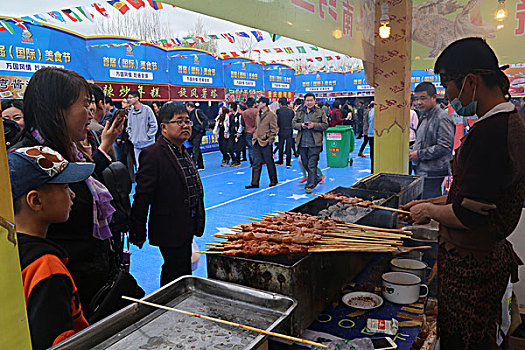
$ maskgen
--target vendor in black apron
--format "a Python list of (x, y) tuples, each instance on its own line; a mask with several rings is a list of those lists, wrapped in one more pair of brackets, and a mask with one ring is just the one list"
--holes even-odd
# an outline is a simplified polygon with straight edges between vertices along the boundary
[(516, 282), (519, 260), (507, 238), (518, 224), (525, 195), (525, 122), (516, 109), (509, 101), (509, 80), (499, 67), (495, 54), (483, 39), (467, 38), (454, 42), (443, 51), (437, 60), (434, 71), (439, 73), (448, 98), (457, 114), (464, 116), (478, 115), (479, 119), (464, 138), (452, 161), (453, 182), (449, 195), (422, 201), (414, 201), (401, 208), (410, 210), (412, 215), (400, 217), (406, 221), (424, 225), (432, 218), (440, 223), (438, 265), (439, 276), (438, 289), (439, 314), (437, 318), (441, 349), (498, 349), (504, 335), (501, 329), (502, 309), (501, 302), (510, 280)]

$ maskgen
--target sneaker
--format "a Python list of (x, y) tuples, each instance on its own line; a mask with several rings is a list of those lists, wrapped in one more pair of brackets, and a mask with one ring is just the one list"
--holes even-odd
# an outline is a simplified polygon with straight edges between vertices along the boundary
[(366, 158), (366, 156), (361, 152), (359, 152), (358, 155), (360, 157)]
[(221, 165), (219, 166), (223, 167), (227, 165), (227, 162), (226, 161), (222, 161)]
[(306, 188), (305, 190), (307, 194), (311, 194), (313, 192), (312, 188)]
[(277, 185), (279, 183), (277, 182), (271, 182), (269, 185), (269, 187), (273, 187)]
[(307, 181), (307, 179), (308, 178), (304, 177), (302, 178), (297, 182), (302, 183), (303, 183)]
[(234, 164), (233, 162), (231, 166), (234, 167), (240, 167), (241, 165), (241, 163), (239, 162), (235, 162)]
[(275, 165), (280, 166), (284, 165), (283, 164), (282, 162), (275, 162)]
[(201, 168), (197, 168), (198, 171), (203, 171), (206, 169), (203, 167)]
[(292, 165), (291, 164), (287, 164), (286, 167), (287, 168), (292, 168)]
[(247, 185), (246, 184), (245, 189), (252, 189), (259, 188), (259, 186), (257, 185), (249, 184), (251, 185)]
[(327, 175), (323, 175), (320, 181), (319, 180), (319, 184), (323, 184), (325, 182), (326, 176)]

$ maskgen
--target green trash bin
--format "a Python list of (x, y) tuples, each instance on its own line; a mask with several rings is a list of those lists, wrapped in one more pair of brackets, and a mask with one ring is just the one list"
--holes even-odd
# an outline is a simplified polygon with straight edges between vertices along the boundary
[(327, 155), (327, 163), (328, 167), (341, 168), (347, 167), (349, 162), (349, 154), (355, 149), (355, 139), (353, 129), (351, 126), (343, 125), (338, 125), (340, 126), (331, 127), (326, 130), (325, 136), (325, 140)]

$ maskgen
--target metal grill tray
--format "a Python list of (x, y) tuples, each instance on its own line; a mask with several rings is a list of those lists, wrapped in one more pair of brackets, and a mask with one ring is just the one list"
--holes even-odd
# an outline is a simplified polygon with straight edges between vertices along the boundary
[[(162, 310), (139, 304), (132, 304), (61, 343), (53, 349), (108, 349), (112, 350), (131, 349), (236, 349), (254, 349), (264, 341), (266, 336), (255, 332), (173, 312)], [(147, 301), (255, 327), (267, 330), (272, 330), (283, 322), (296, 306), (296, 302), (291, 298), (230, 283), (191, 276), (185, 276), (145, 297)]]

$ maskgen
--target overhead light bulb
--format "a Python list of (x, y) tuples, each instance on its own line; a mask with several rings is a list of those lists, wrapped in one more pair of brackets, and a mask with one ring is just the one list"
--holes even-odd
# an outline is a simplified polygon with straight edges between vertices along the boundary
[(382, 23), (380, 27), (379, 28), (379, 34), (380, 38), (384, 39), (388, 39), (389, 38), (391, 33), (391, 29), (388, 24), (389, 23)]
[(508, 16), (508, 12), (505, 7), (505, 0), (499, 0), (498, 3), (498, 7), (495, 13), (495, 16), (494, 16), (497, 21), (504, 21)]
[(388, 3), (384, 1), (381, 5), (381, 10), (382, 14), (380, 20), (379, 34), (380, 38), (384, 39), (388, 39), (389, 38), (391, 33), (391, 29), (389, 25), (390, 21), (389, 15), (388, 12)]

